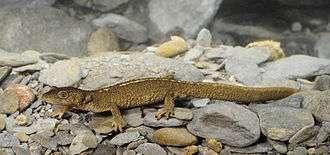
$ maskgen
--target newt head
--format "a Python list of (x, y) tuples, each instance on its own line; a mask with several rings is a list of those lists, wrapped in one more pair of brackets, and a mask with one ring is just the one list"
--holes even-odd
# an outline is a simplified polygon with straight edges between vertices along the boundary
[(84, 101), (85, 99), (84, 91), (76, 88), (70, 87), (56, 88), (58, 87), (51, 87), (51, 88), (42, 93), (41, 97), (43, 101), (47, 102), (48, 103), (56, 105), (69, 106), (74, 106)]

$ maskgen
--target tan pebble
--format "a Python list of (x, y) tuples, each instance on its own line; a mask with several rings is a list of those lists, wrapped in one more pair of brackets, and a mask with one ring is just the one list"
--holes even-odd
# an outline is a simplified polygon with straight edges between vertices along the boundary
[(163, 57), (168, 57), (166, 58), (173, 57), (182, 53), (183, 53), (188, 50), (188, 46), (186, 42), (183, 38), (176, 36), (172, 36), (170, 41), (168, 41), (162, 44), (158, 47), (156, 51), (156, 55)]
[(102, 27), (100, 28), (94, 32), (93, 32), (87, 45), (87, 49), (89, 52), (89, 54), (97, 54), (97, 53), (113, 51), (119, 50), (119, 46), (117, 37), (113, 31), (108, 27)]
[(246, 46), (247, 48), (260, 47), (264, 47), (270, 50), (271, 54), (271, 60), (275, 60), (285, 57), (285, 55), (281, 47), (280, 46), (280, 42), (278, 42), (270, 40), (265, 40), (263, 41), (259, 41), (251, 43), (250, 43)]
[(15, 120), (15, 123), (18, 125), (22, 126), (27, 124), (27, 117), (25, 115), (21, 114), (17, 116)]
[(185, 155), (192, 155), (197, 153), (198, 151), (198, 147), (194, 145), (190, 145), (192, 146), (188, 146), (184, 148), (184, 151)]
[(219, 143), (216, 139), (210, 138), (211, 139), (206, 139), (207, 143), (207, 146), (211, 149), (216, 152), (220, 152), (222, 149), (222, 145), (220, 141)]
[(19, 133), (15, 133), (15, 135), (20, 142), (27, 142), (29, 138), (29, 137), (26, 133), (22, 132), (17, 132)]
[(6, 88), (8, 90), (13, 90), (18, 95), (19, 99), (19, 110), (22, 111), (27, 107), (34, 101), (35, 97), (35, 96), (32, 91), (32, 90), (29, 86), (18, 84), (13, 84)]
[(197, 142), (197, 138), (195, 136), (188, 132), (188, 130), (184, 128), (163, 128), (154, 132), (153, 136), (153, 140), (157, 143), (162, 145), (173, 146), (186, 146), (195, 144)]

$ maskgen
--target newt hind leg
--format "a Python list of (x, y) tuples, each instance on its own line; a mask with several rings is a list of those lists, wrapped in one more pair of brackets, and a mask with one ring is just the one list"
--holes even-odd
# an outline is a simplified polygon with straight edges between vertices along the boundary
[(168, 119), (169, 117), (174, 115), (174, 107), (175, 103), (174, 98), (175, 100), (174, 94), (168, 94), (170, 95), (166, 95), (164, 101), (164, 107), (163, 107), (157, 111), (157, 114), (156, 112), (155, 116), (158, 120), (162, 118), (162, 116), (164, 116)]

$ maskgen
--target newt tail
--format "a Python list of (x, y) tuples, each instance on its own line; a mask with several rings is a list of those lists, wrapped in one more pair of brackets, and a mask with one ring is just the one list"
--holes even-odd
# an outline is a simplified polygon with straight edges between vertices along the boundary
[(174, 102), (176, 99), (193, 97), (232, 101), (245, 103), (250, 102), (262, 102), (264, 101), (281, 99), (299, 91), (297, 89), (282, 87), (262, 87), (264, 88), (239, 86), (217, 83), (194, 82), (175, 80), (168, 77), (164, 77), (162, 78), (148, 78), (132, 80), (97, 90), (91, 91), (82, 90), (71, 87), (57, 88), (53, 88), (42, 95), (43, 100), (50, 103), (63, 106), (62, 108), (53, 115), (62, 116), (64, 112), (73, 107), (87, 111), (98, 112), (111, 111), (114, 119), (113, 126), (117, 129), (121, 130), (124, 123), (120, 110), (140, 106), (152, 104), (156, 102), (164, 101), (164, 107), (158, 110), (156, 114), (157, 120), (164, 116), (168, 117), (174, 114)]

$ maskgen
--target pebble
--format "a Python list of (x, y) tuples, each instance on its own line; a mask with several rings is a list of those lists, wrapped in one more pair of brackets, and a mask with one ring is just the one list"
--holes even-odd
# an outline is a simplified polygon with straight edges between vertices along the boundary
[(106, 155), (111, 154), (109, 155), (114, 155), (116, 154), (116, 150), (117, 146), (110, 144), (109, 140), (105, 140), (100, 144), (98, 145), (93, 154), (94, 155)]
[(112, 122), (112, 116), (92, 116), (91, 121), (89, 123), (89, 127), (93, 129), (96, 132), (101, 134), (105, 134), (109, 133), (113, 131)]
[(49, 68), (45, 69), (40, 72), (39, 81), (50, 86), (63, 87), (71, 86), (78, 82), (82, 77), (80, 64), (73, 60), (64, 60), (53, 63)]
[(172, 117), (182, 120), (191, 120), (193, 117), (193, 113), (191, 109), (185, 108), (174, 108), (174, 116)]
[(11, 67), (10, 67), (4, 66), (6, 67), (0, 67), (0, 82), (4, 79), (9, 75), (11, 71)]
[(189, 131), (185, 128), (163, 128), (156, 130), (153, 135), (153, 140), (157, 143), (161, 145), (172, 146), (187, 146), (192, 145), (197, 143), (197, 137), (188, 132)]
[(130, 143), (134, 141), (136, 141), (144, 137), (141, 137), (139, 132), (137, 131), (133, 132), (129, 132), (121, 133), (117, 135), (113, 138), (110, 140), (110, 144), (121, 146), (122, 145)]
[(16, 155), (30, 155), (31, 154), (28, 148), (26, 147), (28, 146), (13, 146), (12, 149)]
[(289, 143), (297, 144), (305, 141), (310, 138), (314, 136), (316, 136), (319, 131), (319, 127), (312, 125), (308, 126), (306, 126), (301, 129), (296, 133), (289, 139)]
[(51, 131), (45, 131), (43, 132), (39, 132), (36, 134), (31, 135), (30, 138), (32, 141), (36, 142), (42, 146), (48, 148), (46, 149), (56, 150), (57, 146), (57, 141), (50, 136), (52, 136), (55, 134)]
[(285, 142), (277, 141), (269, 139), (267, 139), (267, 140), (272, 147), (277, 151), (280, 153), (284, 154), (288, 151), (287, 144), (286, 146)]
[(129, 126), (135, 127), (139, 126), (143, 124), (142, 112), (140, 108), (134, 108), (132, 109), (126, 110), (123, 116), (125, 121), (126, 121)]
[(293, 23), (292, 23), (291, 27), (291, 31), (296, 32), (300, 32), (302, 30), (302, 26), (300, 22), (295, 22)]
[(259, 115), (261, 131), (267, 137), (274, 140), (285, 141), (289, 140), (290, 138), (291, 137), (301, 129), (307, 126), (314, 125), (314, 121), (313, 117), (309, 111), (304, 109), (299, 109), (291, 107), (285, 106), (268, 106), (270, 107), (265, 107), (261, 109), (257, 110), (258, 115)]
[(183, 60), (187, 62), (193, 61), (197, 61), (202, 55), (204, 52), (204, 48), (200, 46), (195, 46), (195, 47), (187, 51), (183, 57)]
[(74, 136), (66, 131), (59, 131), (59, 133), (58, 131), (54, 137), (55, 141), (56, 140), (59, 145), (67, 145), (71, 144), (74, 138)]
[(90, 148), (96, 148), (98, 143), (97, 144), (97, 139), (94, 134), (88, 132), (84, 132), (86, 133), (79, 134), (74, 138), (69, 148), (71, 154), (78, 154)]
[(307, 91), (301, 92), (301, 95), (303, 95), (304, 99), (302, 103), (302, 107), (311, 111), (316, 120), (322, 122), (322, 121), (326, 121), (330, 122), (330, 104), (328, 104), (330, 101), (330, 90), (325, 90), (327, 91)]
[(0, 130), (1, 132), (4, 128), (5, 130), (6, 125), (6, 121), (5, 120), (6, 116), (4, 115), (0, 115)]
[(87, 49), (89, 52), (89, 54), (95, 54), (103, 52), (116, 51), (120, 50), (119, 49), (119, 46), (117, 37), (115, 33), (108, 27), (101, 27), (91, 34), (91, 36), (89, 41), (87, 45)]
[(174, 118), (170, 118), (168, 119), (164, 117), (159, 120), (157, 120), (155, 116), (155, 112), (149, 112), (149, 114), (148, 112), (144, 118), (143, 123), (143, 124), (147, 126), (154, 127), (170, 127), (179, 126), (183, 125), (184, 122), (178, 119)]
[(0, 114), (11, 114), (17, 111), (19, 107), (19, 97), (16, 92), (15, 92), (11, 90), (5, 90), (0, 96)]
[(12, 149), (8, 148), (0, 148), (0, 154), (3, 155), (15, 155), (15, 154)]
[(307, 155), (307, 149), (304, 147), (299, 147), (295, 148), (293, 151), (289, 151), (288, 150), (287, 155)]
[(15, 119), (15, 123), (18, 125), (23, 126), (27, 124), (27, 117), (23, 114), (18, 115)]
[(19, 98), (19, 110), (20, 112), (24, 110), (26, 108), (34, 101), (35, 97), (35, 96), (32, 91), (32, 89), (28, 86), (20, 84), (14, 84), (10, 85), (5, 89), (15, 91)]
[(198, 33), (196, 40), (197, 44), (201, 46), (208, 47), (210, 47), (212, 42), (212, 37), (211, 33), (208, 29), (204, 28)]
[(26, 133), (22, 132), (18, 132), (16, 133), (15, 134), (15, 135), (20, 142), (27, 142), (29, 139), (29, 137)]
[[(224, 144), (241, 147), (247, 146), (255, 142), (259, 139), (260, 135), (259, 120), (256, 114), (252, 112), (246, 108), (240, 105), (230, 102), (223, 103), (218, 103), (207, 105), (207, 106), (194, 111), (194, 117), (192, 121), (187, 125), (187, 129), (193, 134), (200, 137), (207, 138), (211, 137), (222, 142)], [(244, 130), (240, 129), (244, 128)]]
[(188, 50), (188, 46), (186, 42), (183, 38), (176, 36), (172, 36), (170, 41), (168, 41), (162, 44), (158, 47), (156, 51), (156, 55), (163, 57), (167, 57), (168, 58), (173, 57), (177, 55), (181, 54)]
[(242, 148), (238, 147), (229, 147), (230, 152), (235, 153), (254, 154), (256, 154), (260, 153), (260, 154), (269, 152), (270, 151), (273, 149), (271, 145), (267, 143), (260, 143), (258, 144)]
[(26, 51), (22, 53), (19, 53), (7, 52), (1, 49), (0, 50), (0, 66), (14, 66), (14, 67), (27, 65), (30, 64), (36, 63), (38, 62), (38, 58), (37, 56), (39, 53), (35, 51)]
[(165, 150), (160, 146), (158, 144), (152, 143), (144, 143), (140, 145), (135, 149), (136, 152), (141, 153), (144, 155), (165, 155), (167, 154)]
[(1, 139), (0, 143), (0, 147), (12, 147), (20, 144), (19, 140), (12, 134), (6, 132), (2, 132), (1, 134), (0, 132), (0, 139)]
[(39, 119), (35, 122), (32, 124), (32, 128), (39, 132), (48, 131), (53, 131), (55, 127), (58, 123), (58, 120), (57, 119), (49, 118), (42, 118), (44, 119)]
[(322, 76), (317, 76), (315, 80), (313, 88), (314, 90), (318, 90), (322, 91), (330, 89), (330, 75), (320, 75)]

